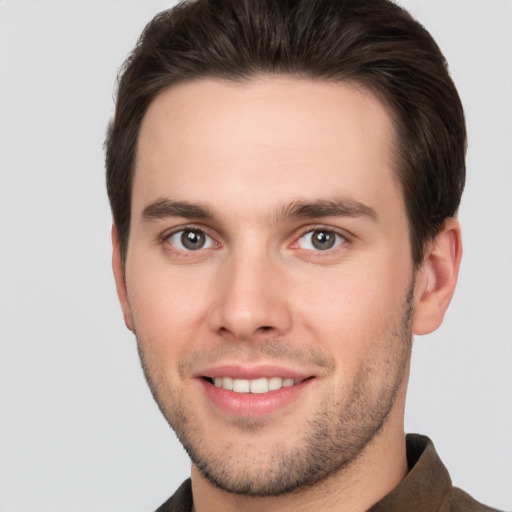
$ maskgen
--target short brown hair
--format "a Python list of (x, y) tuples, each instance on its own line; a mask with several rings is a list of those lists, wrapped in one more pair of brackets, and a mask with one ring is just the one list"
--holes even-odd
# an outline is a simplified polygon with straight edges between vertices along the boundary
[(456, 215), (465, 181), (466, 130), (462, 105), (441, 51), (429, 33), (404, 10), (389, 0), (190, 0), (159, 14), (146, 26), (137, 44), (120, 71), (115, 115), (109, 127), (106, 142), (107, 189), (115, 223), (119, 232), (123, 261), (126, 255), (130, 230), (131, 196), (138, 136), (142, 120), (149, 105), (160, 92), (176, 83), (210, 77), (241, 81), (263, 74), (288, 74), (305, 78), (356, 82), (374, 92), (390, 107), (396, 128), (397, 172), (403, 191), (409, 225), (412, 255), (415, 265), (421, 264), (425, 245), (440, 231), (445, 219)]

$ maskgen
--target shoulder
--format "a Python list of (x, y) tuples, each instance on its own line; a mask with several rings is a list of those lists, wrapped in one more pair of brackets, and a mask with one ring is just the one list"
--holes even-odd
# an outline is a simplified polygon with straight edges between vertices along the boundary
[(192, 496), (191, 483), (190, 479), (187, 479), (168, 500), (154, 512), (192, 512), (192, 502), (193, 504)]
[(462, 490), (457, 488), (453, 488), (452, 498), (450, 512), (499, 512), (498, 510), (487, 506), (479, 502), (474, 499), (468, 494)]
[(394, 512), (398, 510), (420, 512), (500, 512), (478, 502), (465, 492), (453, 486), (449, 473), (439, 457), (432, 442), (428, 437), (415, 434), (409, 434), (406, 439), (407, 457), (409, 472), (400, 484), (381, 500), (372, 507), (369, 512)]

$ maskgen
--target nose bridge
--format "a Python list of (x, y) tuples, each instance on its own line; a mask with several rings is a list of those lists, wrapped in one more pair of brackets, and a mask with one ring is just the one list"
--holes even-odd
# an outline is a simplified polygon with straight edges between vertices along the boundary
[(248, 246), (232, 252), (223, 262), (218, 277), (218, 293), (210, 315), (211, 328), (224, 334), (229, 333), (237, 339), (244, 340), (249, 340), (261, 333), (272, 331), (276, 334), (282, 334), (290, 328), (291, 318), (288, 302), (283, 284), (283, 270), (277, 257), (268, 249), (261, 247), (257, 248)]

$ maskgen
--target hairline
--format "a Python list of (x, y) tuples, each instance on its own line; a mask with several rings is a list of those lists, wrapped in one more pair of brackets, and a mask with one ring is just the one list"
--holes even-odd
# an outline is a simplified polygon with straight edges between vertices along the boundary
[[(127, 230), (125, 239), (120, 238), (120, 247), (123, 266), (125, 265), (127, 256), (131, 229), (133, 189), (139, 151), (139, 142), (142, 125), (151, 106), (161, 95), (174, 88), (183, 85), (187, 85), (210, 80), (229, 85), (238, 85), (283, 77), (292, 78), (298, 80), (327, 83), (332, 85), (341, 84), (351, 87), (363, 94), (371, 95), (383, 106), (389, 117), (393, 131), (389, 148), (389, 161), (393, 176), (400, 188), (408, 226), (410, 250), (416, 267), (420, 263), (415, 261), (413, 244), (414, 228), (408, 207), (404, 185), (401, 178), (401, 174), (406, 163), (404, 158), (401, 154), (402, 150), (400, 137), (401, 125), (400, 117), (385, 92), (373, 84), (367, 83), (360, 77), (349, 77), (345, 78), (337, 76), (325, 77), (318, 74), (282, 71), (254, 70), (256, 71), (231, 76), (226, 74), (208, 73), (199, 74), (189, 77), (182, 76), (161, 88), (154, 94), (150, 98), (146, 105), (137, 128), (132, 168), (130, 174), (129, 210)], [(430, 241), (425, 239), (424, 246)]]

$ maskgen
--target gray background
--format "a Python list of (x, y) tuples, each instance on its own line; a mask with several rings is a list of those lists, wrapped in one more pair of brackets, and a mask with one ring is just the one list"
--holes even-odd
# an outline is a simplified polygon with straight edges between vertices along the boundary
[[(112, 93), (117, 69), (148, 19), (171, 3), (153, 0), (82, 1), (0, 0), (0, 512), (126, 512), (155, 509), (190, 472), (187, 458), (153, 403), (139, 368), (134, 340), (123, 324), (110, 271), (110, 216), (104, 185), (102, 142), (107, 122), (113, 111)], [(428, 27), (444, 51), (466, 108), (469, 132), (468, 182), (461, 210), (465, 249), (459, 287), (443, 327), (433, 335), (416, 339), (406, 422), (407, 430), (430, 434), (457, 484), (493, 506), (512, 510), (512, 122), (512, 3), (508, 0), (411, 0), (402, 2)]]

